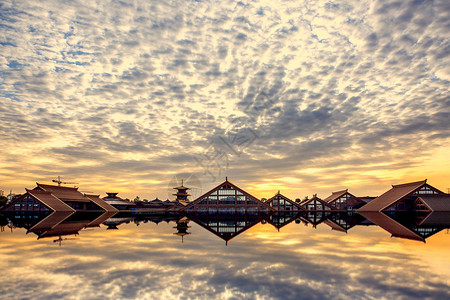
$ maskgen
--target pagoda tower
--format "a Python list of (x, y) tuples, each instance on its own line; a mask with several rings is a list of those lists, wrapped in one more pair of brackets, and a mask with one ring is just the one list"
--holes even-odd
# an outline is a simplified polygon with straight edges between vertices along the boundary
[(172, 188), (177, 190), (177, 193), (172, 195), (176, 196), (176, 197), (175, 201), (178, 203), (189, 203), (188, 195), (189, 196), (191, 195), (187, 193), (188, 188), (183, 185), (183, 179), (182, 182), (181, 186)]

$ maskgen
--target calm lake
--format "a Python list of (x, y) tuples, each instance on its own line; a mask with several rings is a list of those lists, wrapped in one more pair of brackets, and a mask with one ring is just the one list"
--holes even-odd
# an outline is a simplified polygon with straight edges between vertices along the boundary
[[(263, 221), (248, 217), (231, 218), (197, 217), (193, 218), (164, 216), (135, 216), (116, 215), (105, 221), (98, 227), (85, 227), (97, 217), (61, 218), (53, 234), (46, 234), (43, 229), (26, 233), (43, 219), (21, 215), (25, 220), (11, 216), (7, 219), (3, 216), (0, 237), (0, 266), (3, 273), (0, 295), (2, 299), (258, 299), (450, 299), (450, 235), (447, 229), (439, 228), (438, 233), (430, 232), (426, 241), (394, 237), (388, 231), (358, 216), (356, 227), (342, 225), (342, 218), (349, 222), (347, 217), (331, 218), (314, 226), (308, 217), (275, 216)], [(75, 230), (78, 234), (65, 235), (64, 230)]]

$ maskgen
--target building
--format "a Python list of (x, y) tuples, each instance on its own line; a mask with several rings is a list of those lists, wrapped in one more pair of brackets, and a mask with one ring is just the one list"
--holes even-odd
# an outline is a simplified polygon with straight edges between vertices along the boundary
[(98, 195), (88, 195), (80, 193), (77, 188), (59, 186), (47, 185), (37, 183), (37, 187), (32, 190), (26, 189), (26, 193), (17, 198), (4, 207), (4, 210), (9, 211), (43, 212), (48, 211), (104, 211), (117, 212), (117, 209), (116, 209), (101, 199), (100, 199)]
[(305, 199), (302, 203), (301, 201), (301, 206), (304, 210), (309, 211), (327, 211), (336, 210), (326, 202), (315, 195), (310, 199)]
[[(428, 199), (430, 205), (434, 206), (438, 206), (442, 205), (448, 207), (448, 197), (442, 197), (448, 195), (428, 184), (426, 179), (421, 181), (397, 185), (392, 185), (391, 189), (358, 209), (358, 212), (380, 211), (389, 211), (393, 212), (402, 211), (414, 211), (414, 205), (423, 205), (424, 198)], [(436, 197), (432, 199), (431, 195), (441, 195), (441, 197)], [(422, 201), (416, 202), (417, 198), (422, 196)]]
[(75, 210), (48, 191), (34, 190), (30, 190), (26, 189), (26, 193), (21, 196), (8, 204), (4, 209), (5, 211), (10, 212), (18, 212), (16, 211), (37, 213), (58, 211), (61, 212), (75, 212)]
[(177, 192), (177, 193), (172, 195), (176, 196), (175, 202), (180, 203), (180, 204), (185, 205), (190, 202), (188, 198), (191, 195), (187, 193), (188, 192), (186, 191), (190, 189), (184, 186), (184, 184), (183, 179), (182, 182), (181, 186), (172, 188), (178, 191)]
[(272, 207), (241, 189), (232, 183), (227, 178), (224, 182), (198, 198), (180, 210), (190, 214), (245, 214), (266, 215), (275, 211)]
[(114, 193), (106, 192), (107, 196), (102, 198), (105, 202), (109, 204), (119, 210), (132, 210), (136, 208), (136, 204), (130, 201), (125, 200), (120, 197), (117, 196), (118, 193)]
[(306, 211), (297, 203), (296, 203), (283, 195), (282, 195), (279, 190), (278, 193), (271, 198), (266, 201), (265, 203), (277, 211)]
[(330, 206), (336, 210), (345, 211), (349, 211), (357, 209), (361, 207), (366, 204), (366, 202), (348, 192), (348, 189), (339, 191), (335, 192), (331, 192), (333, 193), (328, 197), (323, 200)]
[(450, 194), (435, 194), (433, 195), (419, 195), (415, 201), (413, 207), (414, 205), (414, 211), (419, 212), (450, 212)]

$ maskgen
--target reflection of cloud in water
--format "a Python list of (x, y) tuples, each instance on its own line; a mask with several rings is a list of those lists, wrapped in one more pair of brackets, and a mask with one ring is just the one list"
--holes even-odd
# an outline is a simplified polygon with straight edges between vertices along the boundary
[[(314, 229), (291, 223), (279, 233), (272, 227), (257, 225), (235, 239), (226, 247), (208, 232), (191, 222), (191, 235), (181, 244), (180, 238), (173, 235), (173, 224), (141, 224), (138, 228), (133, 224), (124, 225), (111, 234), (103, 227), (94, 231), (80, 232), (80, 240), (68, 241), (60, 248), (49, 240), (36, 240), (18, 230), (13, 233), (14, 239), (8, 238), (11, 234), (1, 234), (0, 267), (7, 272), (0, 290), (4, 298), (32, 298), (36, 299), (69, 298), (93, 299), (104, 298), (253, 298), (314, 299), (331, 298), (335, 299), (374, 298), (423, 298), (444, 299), (449, 297), (446, 277), (438, 277), (436, 270), (426, 267), (426, 260), (419, 260), (416, 254), (425, 246), (432, 246), (385, 238), (385, 233), (373, 227), (357, 229), (348, 234), (332, 232), (325, 225)], [(442, 233), (440, 237), (448, 244), (449, 237)], [(434, 251), (433, 255), (440, 255), (444, 258), (446, 254)], [(273, 238), (268, 240), (269, 232)]]

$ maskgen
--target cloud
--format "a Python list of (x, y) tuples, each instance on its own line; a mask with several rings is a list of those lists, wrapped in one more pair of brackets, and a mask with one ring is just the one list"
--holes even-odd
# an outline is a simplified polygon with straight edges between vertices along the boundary
[[(418, 161), (423, 161), (437, 149), (448, 149), (449, 23), (447, 1), (356, 1), (271, 3), (266, 1), (213, 3), (206, 1), (136, 3), (127, 1), (96, 3), (82, 0), (70, 3), (49, 1), (37, 6), (27, 1), (4, 3), (1, 8), (0, 73), (4, 79), (0, 86), (0, 129), (5, 145), (0, 158), (11, 163), (1, 171), (28, 168), (33, 171), (18, 182), (8, 174), (0, 177), (3, 183), (18, 189), (30, 178), (50, 180), (55, 176), (75, 177), (89, 188), (124, 185), (115, 178), (108, 178), (104, 168), (119, 162), (131, 189), (155, 196), (165, 188), (163, 183), (149, 186), (144, 183), (132, 184), (136, 163), (148, 167), (146, 178), (149, 182), (164, 181), (160, 174), (193, 173), (209, 183), (216, 182), (226, 174), (247, 185), (267, 179), (277, 180), (287, 173), (306, 179), (317, 178), (301, 193), (311, 193), (324, 186), (343, 186), (345, 182), (329, 174), (341, 171), (329, 167), (344, 162), (358, 171), (362, 162), (378, 163), (377, 175), (345, 172), (346, 177), (356, 176), (370, 182), (387, 182), (386, 173), (392, 165), (403, 166), (398, 172), (399, 180), (409, 180), (410, 166), (417, 166), (415, 174), (420, 173)], [(240, 144), (236, 152), (221, 141), (236, 133), (253, 130), (258, 136), (250, 145)], [(301, 174), (303, 169), (316, 165), (322, 177)], [(363, 184), (354, 187), (362, 192)], [(296, 189), (286, 182), (284, 187)]]

